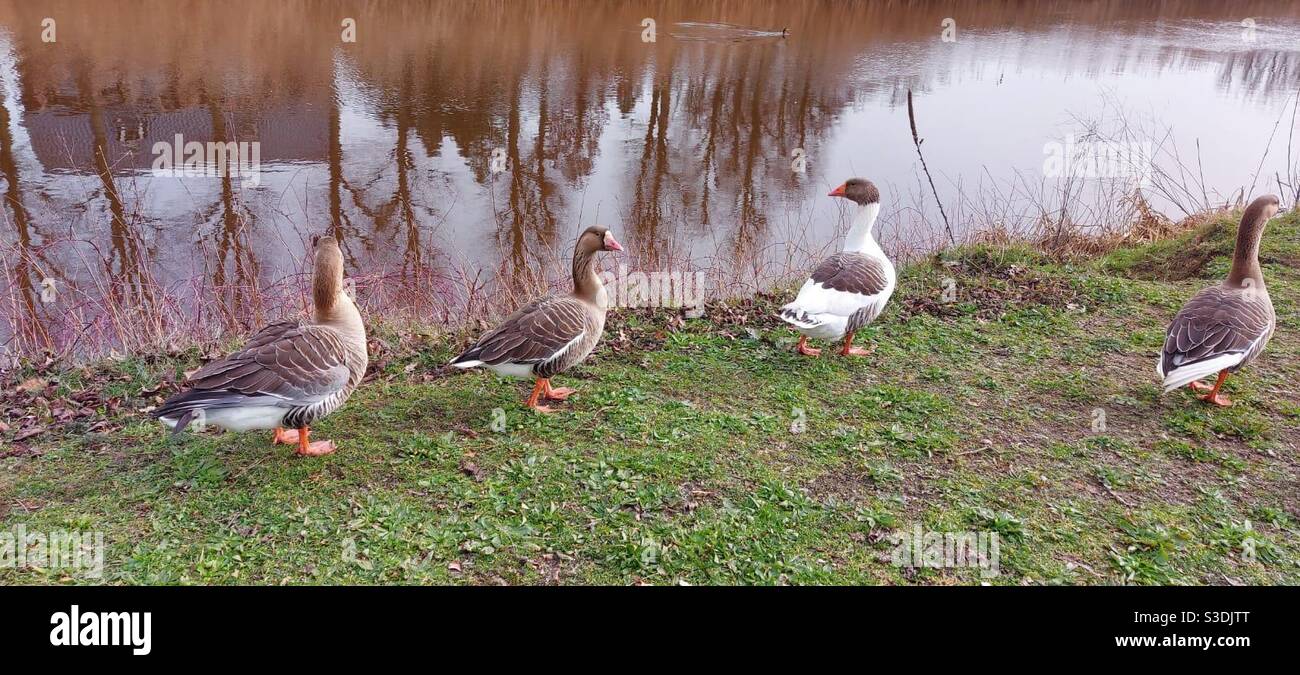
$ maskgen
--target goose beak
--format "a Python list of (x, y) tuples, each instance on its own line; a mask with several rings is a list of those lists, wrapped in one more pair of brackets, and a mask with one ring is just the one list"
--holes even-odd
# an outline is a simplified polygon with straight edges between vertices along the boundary
[(606, 250), (615, 251), (622, 251), (624, 250), (622, 246), (614, 237), (611, 232), (607, 231), (604, 236), (604, 246)]
[(827, 196), (838, 197), (844, 197), (846, 184), (842, 184), (830, 192)]

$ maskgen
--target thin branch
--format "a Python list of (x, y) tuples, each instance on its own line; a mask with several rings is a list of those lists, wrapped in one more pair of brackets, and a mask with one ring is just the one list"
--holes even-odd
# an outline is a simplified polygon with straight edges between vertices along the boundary
[(910, 88), (907, 95), (908, 113), (912, 136), (924, 171), (926, 175), (944, 221), (945, 229), (951, 245), (955, 246), (955, 238), (942, 203), (938, 196), (936, 188), (921, 151), (921, 145), (915, 121), (912, 92)]

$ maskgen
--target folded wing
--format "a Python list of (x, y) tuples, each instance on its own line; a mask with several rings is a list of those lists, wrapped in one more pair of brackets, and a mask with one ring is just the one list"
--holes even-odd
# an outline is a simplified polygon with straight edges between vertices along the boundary
[(1215, 286), (1204, 290), (1192, 298), (1176, 316), (1168, 330), (1157, 371), (1163, 377), (1166, 391), (1226, 369), (1234, 369), (1253, 359), (1262, 350), (1273, 330), (1274, 312), (1266, 294), (1251, 295), (1239, 290)]
[(347, 386), (349, 378), (344, 342), (334, 329), (317, 325), (304, 325), (294, 320), (269, 325), (255, 335), (244, 349), (206, 365), (188, 379), (188, 390), (170, 398), (155, 412), (155, 416), (172, 418), (194, 409), (255, 405), (271, 405), (293, 408), (311, 406), (339, 393)]
[(810, 320), (821, 314), (848, 317), (865, 308), (874, 308), (877, 315), (883, 307), (884, 294), (890, 289), (890, 276), (885, 260), (855, 252), (844, 252), (829, 257), (818, 265), (805, 283), (794, 301), (782, 308), (782, 317), (793, 323)]
[(536, 365), (552, 361), (562, 356), (586, 335), (587, 327), (587, 310), (581, 301), (570, 296), (546, 296), (516, 311), (499, 326), (481, 337), (477, 342), (452, 361), (452, 365), (466, 367), (482, 363), (491, 365), (510, 364)]

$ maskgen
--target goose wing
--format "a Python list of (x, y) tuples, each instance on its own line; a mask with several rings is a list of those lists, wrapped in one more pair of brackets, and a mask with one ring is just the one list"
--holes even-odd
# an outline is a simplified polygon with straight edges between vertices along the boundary
[[(1261, 351), (1274, 327), (1274, 311), (1267, 295), (1262, 289), (1251, 294), (1244, 290), (1215, 286), (1202, 291), (1192, 298), (1176, 316), (1168, 329), (1158, 370), (1166, 379), (1167, 387), (1174, 371), (1204, 364), (1211, 366), (1210, 372), (1237, 365), (1252, 359)], [(1187, 382), (1180, 382), (1171, 386), (1179, 386)]]
[(547, 362), (559, 357), (586, 334), (588, 309), (583, 302), (571, 296), (552, 296), (541, 298), (518, 310), (452, 361), (453, 365), (474, 362), (496, 365), (505, 363), (536, 364)]
[(252, 335), (241, 351), (242, 352), (257, 348), (276, 340), (289, 331), (301, 328), (308, 325), (302, 318), (288, 319), (271, 323)]
[(308, 406), (321, 401), (346, 387), (349, 378), (344, 341), (333, 328), (290, 321), (272, 324), (255, 334), (246, 347), (224, 358), (207, 364), (188, 379), (188, 390), (170, 398), (155, 412), (156, 416), (172, 417), (179, 413), (199, 408), (251, 405)]
[(876, 257), (854, 252), (842, 252), (825, 259), (815, 268), (795, 299), (786, 308), (802, 314), (832, 314), (840, 316), (848, 316), (868, 305), (874, 304), (889, 287), (890, 277), (886, 262)]

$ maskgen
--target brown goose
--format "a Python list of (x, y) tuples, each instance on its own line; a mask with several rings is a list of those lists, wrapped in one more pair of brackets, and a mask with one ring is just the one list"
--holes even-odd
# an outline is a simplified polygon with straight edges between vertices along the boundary
[[(1229, 406), (1233, 403), (1220, 392), (1227, 375), (1238, 370), (1255, 359), (1264, 349), (1272, 335), (1276, 324), (1274, 309), (1265, 285), (1258, 259), (1259, 245), (1265, 225), (1279, 210), (1279, 199), (1271, 194), (1254, 199), (1245, 211), (1239, 226), (1232, 266), (1228, 276), (1221, 284), (1203, 290), (1189, 300), (1170, 325), (1157, 371), (1162, 378), (1165, 393), (1186, 384), (1195, 391), (1208, 391), (1201, 399), (1220, 406)], [(1198, 381), (1217, 372), (1218, 376), (1213, 387)]]
[(550, 378), (585, 359), (595, 348), (603, 330), (608, 303), (607, 294), (595, 268), (595, 254), (600, 251), (623, 251), (622, 247), (606, 227), (594, 226), (584, 231), (577, 240), (572, 263), (573, 292), (566, 295), (549, 295), (536, 300), (516, 311), (499, 326), (487, 333), (450, 363), (457, 368), (470, 368), (482, 365), (502, 375), (538, 378), (526, 405), (541, 412), (551, 412), (550, 408), (539, 403), (543, 399), (564, 400), (575, 391), (568, 388), (550, 388)]
[(799, 353), (811, 356), (819, 355), (821, 350), (807, 347), (807, 338), (832, 339), (844, 338), (841, 355), (867, 355), (871, 350), (853, 347), (854, 333), (872, 321), (883, 311), (895, 287), (896, 276), (894, 267), (872, 236), (872, 229), (880, 209), (880, 193), (874, 184), (863, 178), (851, 178), (828, 195), (849, 199), (858, 205), (842, 251), (821, 262), (802, 287), (794, 301), (782, 307), (779, 317), (793, 326), (802, 334), (797, 347)]
[(334, 237), (322, 237), (315, 240), (313, 291), (314, 315), (310, 321), (288, 320), (270, 324), (254, 335), (242, 350), (204, 366), (188, 379), (188, 390), (171, 397), (153, 414), (177, 434), (195, 420), (229, 430), (274, 429), (273, 443), (296, 444), (299, 455), (320, 456), (336, 450), (333, 441), (309, 441), (310, 425), (340, 407), (360, 382), (368, 365), (366, 333), (359, 311), (343, 289), (343, 257)]

